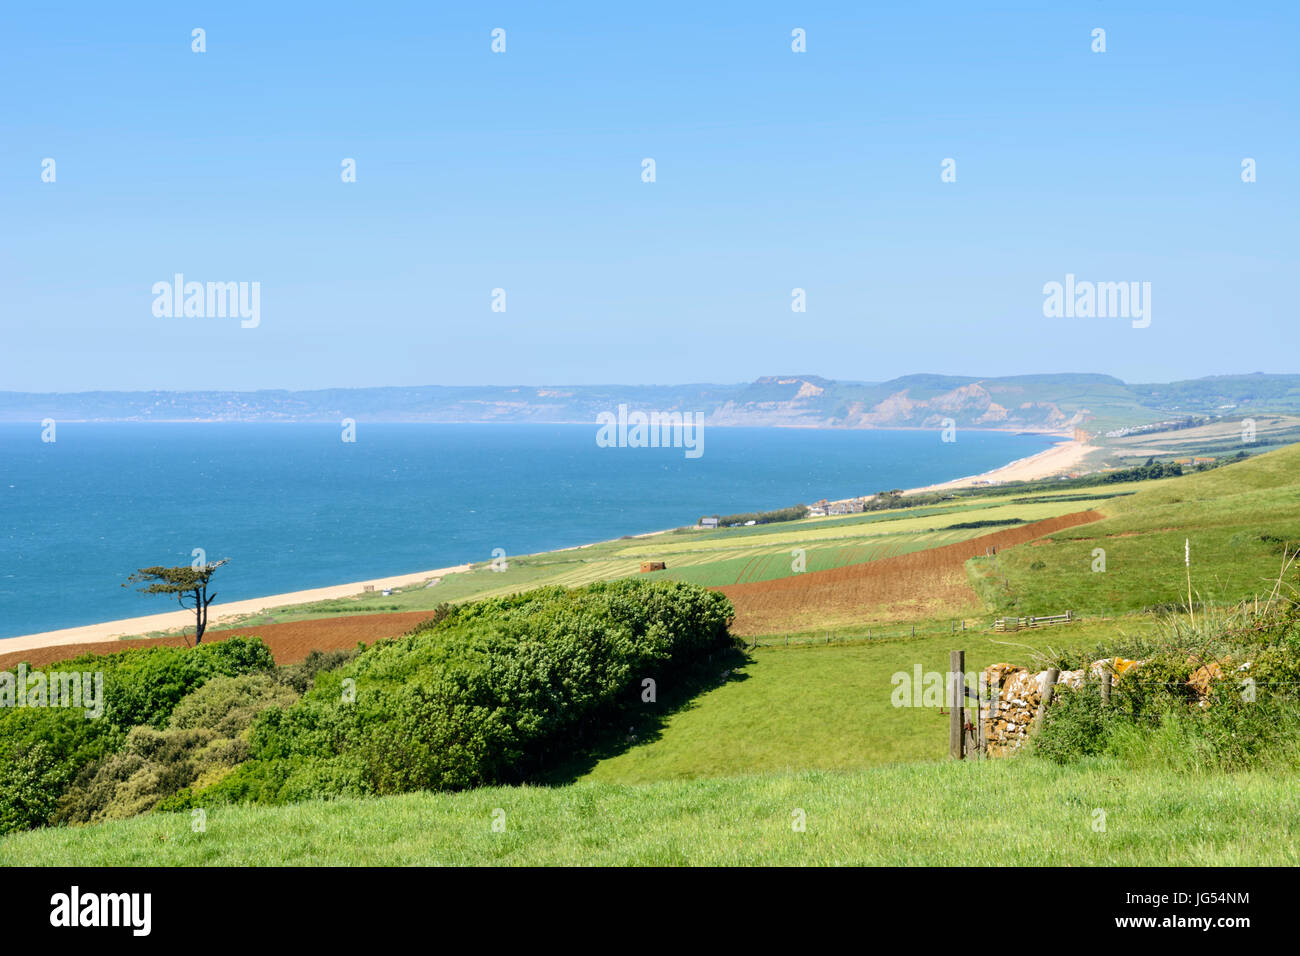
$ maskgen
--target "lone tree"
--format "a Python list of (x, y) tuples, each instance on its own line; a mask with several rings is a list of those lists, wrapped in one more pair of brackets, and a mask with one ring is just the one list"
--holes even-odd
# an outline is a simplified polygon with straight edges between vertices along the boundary
[(215, 599), (216, 594), (208, 594), (209, 583), (215, 571), (230, 560), (226, 558), (219, 561), (193, 566), (168, 567), (158, 566), (139, 569), (129, 577), (123, 588), (136, 582), (144, 584), (138, 590), (144, 594), (174, 594), (182, 608), (190, 609), (186, 599), (193, 601), (192, 607), (196, 615), (196, 646), (200, 643), (206, 629), (208, 605)]

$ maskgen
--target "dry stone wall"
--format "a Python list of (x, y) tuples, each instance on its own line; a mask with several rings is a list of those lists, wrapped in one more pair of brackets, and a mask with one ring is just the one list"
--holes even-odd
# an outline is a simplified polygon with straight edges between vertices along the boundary
[[(990, 691), (997, 690), (997, 696), (981, 708), (988, 756), (1005, 756), (1018, 750), (1028, 738), (1047, 686), (1049, 672), (1045, 670), (1034, 672), (1027, 668), (1006, 663), (990, 665), (984, 672), (985, 685)], [(1104, 673), (1109, 674), (1113, 686), (1118, 677), (1139, 662), (1120, 658), (1095, 661), (1086, 670), (1097, 680)], [(1078, 689), (1085, 681), (1085, 669), (1058, 672), (1056, 683)]]

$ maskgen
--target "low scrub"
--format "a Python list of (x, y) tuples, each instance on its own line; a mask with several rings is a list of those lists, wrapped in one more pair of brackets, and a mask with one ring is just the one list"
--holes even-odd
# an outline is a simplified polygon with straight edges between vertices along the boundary
[(270, 671), (275, 665), (271, 653), (258, 638), (234, 638), (197, 647), (156, 647), (103, 655), (87, 654), (30, 674), (54, 672), (103, 675), (102, 714), (90, 719), (83, 708), (47, 706), (0, 707), (0, 833), (43, 825), (54, 820), (62, 797), (79, 774), (123, 748), (133, 727), (163, 728), (179, 703), (191, 692), (214, 677)]
[(1033, 752), (1062, 764), (1089, 755), (1116, 757), (1129, 765), (1195, 772), (1265, 768), (1300, 769), (1300, 609), (1291, 602), (1271, 602), (1262, 613), (1247, 603), (1229, 611), (1203, 608), (1194, 621), (1189, 613), (1168, 615), (1154, 636), (1095, 651), (1091, 659), (1118, 656), (1141, 661), (1116, 680), (1109, 707), (1102, 704), (1099, 681), (1092, 678), (1076, 689), (1061, 688), (1034, 740)]
[(184, 698), (173, 710), (168, 728), (163, 731), (144, 724), (130, 729), (122, 749), (85, 768), (61, 799), (54, 815), (55, 822), (88, 823), (124, 818), (153, 809), (161, 803), (184, 803), (192, 787), (202, 788), (214, 784), (249, 757), (247, 732), (257, 714), (272, 706), (290, 706), (300, 695), (276, 676), (262, 671), (230, 677), (218, 675)]

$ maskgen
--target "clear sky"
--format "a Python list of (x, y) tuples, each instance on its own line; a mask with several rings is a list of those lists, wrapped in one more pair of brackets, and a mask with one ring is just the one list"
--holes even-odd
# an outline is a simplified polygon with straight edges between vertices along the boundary
[[(982, 375), (1091, 370), (1142, 382), (1246, 371), (1299, 372), (1300, 4), (1288, 2), (761, 3), (223, 3), (7, 3), (0, 19), (0, 390), (299, 388), (356, 385), (736, 382), (783, 372), (872, 381), (918, 371)], [(1070, 273), (1082, 280), (1151, 282), (1151, 325), (1137, 330), (1124, 318), (1044, 318), (1043, 286)], [(234, 318), (156, 318), (152, 286), (178, 273), (193, 281), (260, 282), (260, 325), (246, 329)], [(791, 312), (793, 288), (806, 289), (807, 312)], [(805, 29), (807, 53), (791, 52), (792, 29)], [(343, 159), (356, 159), (357, 182), (341, 182)], [(193, 28), (206, 30), (206, 53), (191, 52)], [(1257, 182), (1241, 182), (1245, 157), (1257, 161)], [(492, 29), (506, 30), (506, 52), (492, 53)], [(955, 159), (957, 182), (940, 182), (944, 159)], [(506, 289), (506, 312), (492, 312), (492, 289)], [(656, 182), (642, 182), (642, 159), (656, 160)], [(55, 159), (55, 182), (42, 182), (43, 159)], [(1106, 52), (1092, 52), (1097, 27), (1105, 29)]]

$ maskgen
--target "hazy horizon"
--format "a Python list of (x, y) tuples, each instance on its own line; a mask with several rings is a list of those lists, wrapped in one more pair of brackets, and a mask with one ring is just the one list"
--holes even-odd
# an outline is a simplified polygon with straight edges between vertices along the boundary
[(817, 373), (767, 373), (733, 381), (714, 380), (621, 382), (608, 381), (578, 382), (543, 381), (475, 382), (452, 384), (440, 382), (423, 382), (404, 384), (385, 383), (349, 385), (326, 384), (299, 388), (288, 388), (272, 385), (257, 385), (240, 388), (81, 388), (61, 390), (0, 389), (0, 393), (51, 394), (70, 394), (98, 392), (249, 392), (304, 392), (396, 388), (408, 389), (431, 388), (537, 388), (560, 387), (591, 388), (678, 388), (696, 386), (732, 387), (768, 379), (819, 379), (841, 384), (877, 386), (917, 376), (934, 376), (942, 378), (963, 378), (978, 381), (1042, 378), (1061, 376), (1095, 376), (1117, 378), (1126, 386), (1165, 384), (1216, 378), (1239, 378), (1253, 376), (1281, 376), (1300, 375), (1297, 371), (1265, 371), (1253, 370), (1248, 372), (1225, 372), (1191, 377), (1162, 380), (1148, 379), (1128, 380), (1102, 372), (1082, 371), (1022, 372), (996, 376), (957, 372), (913, 371), (878, 380), (835, 378)]

